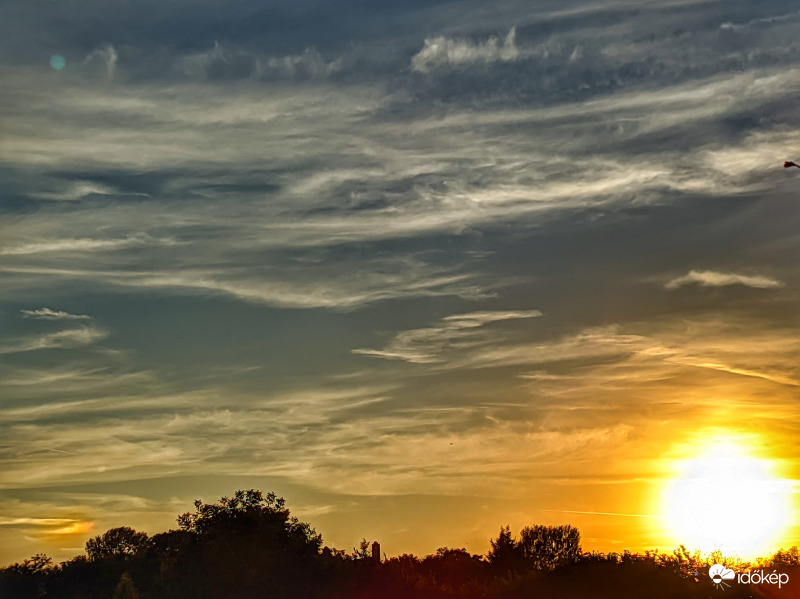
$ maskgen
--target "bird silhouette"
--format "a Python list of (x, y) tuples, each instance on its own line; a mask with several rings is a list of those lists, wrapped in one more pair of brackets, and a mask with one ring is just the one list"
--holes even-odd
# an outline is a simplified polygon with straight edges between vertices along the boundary
[(784, 164), (784, 168), (788, 168), (793, 166), (796, 167), (800, 168), (800, 165), (790, 161), (785, 161)]

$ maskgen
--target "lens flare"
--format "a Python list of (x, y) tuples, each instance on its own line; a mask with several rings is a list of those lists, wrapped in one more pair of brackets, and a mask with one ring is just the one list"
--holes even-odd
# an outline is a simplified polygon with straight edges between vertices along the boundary
[(60, 55), (53, 55), (50, 59), (50, 66), (55, 70), (59, 71), (65, 69), (66, 61), (64, 57)]

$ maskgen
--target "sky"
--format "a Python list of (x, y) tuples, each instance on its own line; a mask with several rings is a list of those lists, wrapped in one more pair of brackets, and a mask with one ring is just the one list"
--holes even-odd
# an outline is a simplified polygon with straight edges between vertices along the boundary
[[(782, 0), (675, 1), (603, 0), (367, 2), (363, 0), (4, 0), (0, 13), (0, 565), (44, 552), (60, 561), (82, 553), (88, 538), (125, 525), (153, 534), (177, 527), (176, 516), (241, 488), (275, 492), (330, 545), (349, 550), (363, 538), (380, 541), (387, 555), (432, 553), (443, 545), (485, 554), (501, 525), (574, 524), (586, 550), (675, 548), (663, 525), (659, 498), (681, 462), (711, 438), (738, 439), (792, 483), (800, 477), (799, 171), (781, 168), (784, 160), (800, 160), (800, 10)], [(786, 546), (797, 544), (797, 527), (786, 531)]]

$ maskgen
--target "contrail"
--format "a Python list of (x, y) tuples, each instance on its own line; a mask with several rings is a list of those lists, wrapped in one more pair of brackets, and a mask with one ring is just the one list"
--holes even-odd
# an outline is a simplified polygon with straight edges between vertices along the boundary
[(549, 512), (559, 512), (563, 513), (584, 514), (598, 515), (617, 516), (628, 517), (651, 518), (658, 518), (658, 516), (641, 514), (614, 513), (608, 512), (585, 511), (567, 510), (543, 510)]
[(72, 455), (77, 455), (74, 453), (62, 450), (51, 448), (45, 448), (44, 450)]

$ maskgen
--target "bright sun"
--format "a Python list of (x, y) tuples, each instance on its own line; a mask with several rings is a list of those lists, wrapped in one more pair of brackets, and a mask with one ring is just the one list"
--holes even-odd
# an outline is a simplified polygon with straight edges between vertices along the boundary
[(747, 559), (776, 552), (783, 531), (791, 524), (792, 515), (789, 484), (774, 474), (774, 468), (770, 462), (753, 456), (741, 445), (731, 440), (709, 443), (703, 450), (678, 464), (678, 474), (666, 488), (663, 511), (670, 532), (681, 545), (706, 552), (720, 550), (726, 555), (737, 555)]

